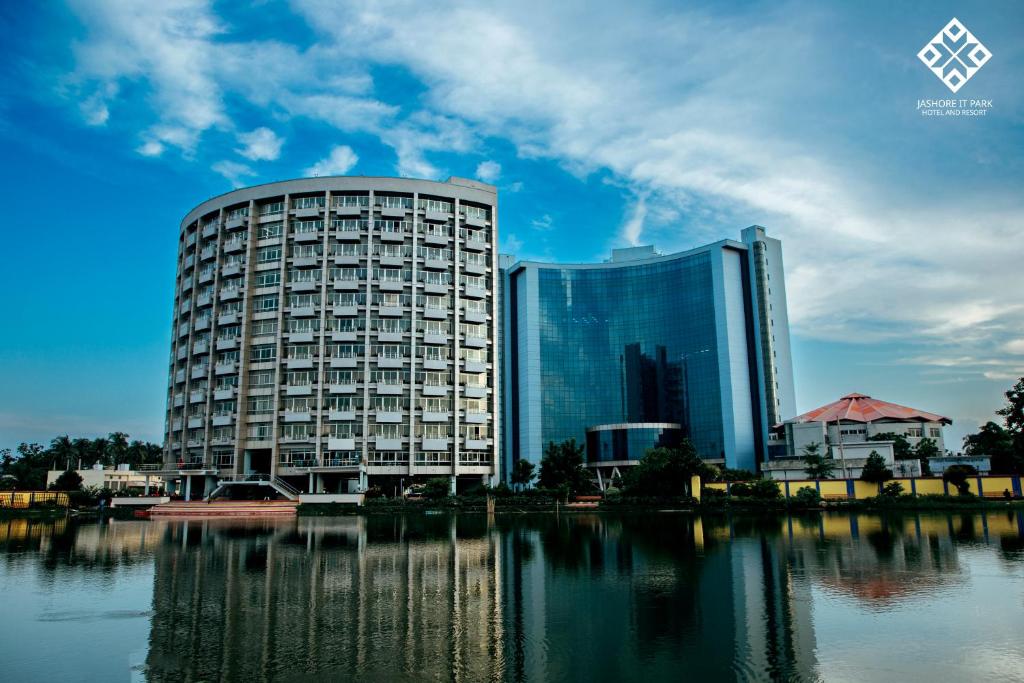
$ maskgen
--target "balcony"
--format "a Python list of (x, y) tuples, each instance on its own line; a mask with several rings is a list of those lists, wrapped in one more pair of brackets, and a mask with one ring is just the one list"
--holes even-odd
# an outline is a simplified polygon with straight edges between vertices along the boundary
[(448, 438), (421, 438), (421, 449), (425, 451), (447, 451), (450, 446)]
[(382, 305), (379, 306), (378, 313), (380, 317), (402, 317), (405, 309), (401, 306), (388, 306)]
[(422, 312), (423, 319), (429, 319), (440, 320), (448, 318), (448, 309), (430, 308), (425, 308)]
[(205, 247), (201, 250), (200, 257), (201, 261), (205, 261), (214, 258), (216, 255), (216, 247), (212, 245)]
[(402, 440), (382, 437), (375, 437), (375, 450), (381, 451), (384, 450), (402, 450)]
[(188, 355), (188, 350), (187, 346), (183, 345), (179, 346), (176, 352), (176, 359), (180, 361), (185, 359)]
[(184, 382), (186, 377), (186, 370), (182, 369), (175, 372), (174, 380), (175, 378), (175, 384), (178, 384)]
[(383, 218), (404, 218), (410, 209), (405, 207), (395, 207), (387, 206), (385, 207), (381, 207), (380, 212), (380, 216)]
[(467, 251), (478, 252), (484, 252), (489, 251), (489, 247), (487, 243), (476, 238), (467, 236), (463, 243), (463, 249)]
[(183, 265), (183, 269), (186, 270), (194, 266), (196, 260), (194, 255), (188, 255), (184, 260)]
[(306, 231), (302, 232), (298, 232), (294, 234), (294, 241), (301, 243), (306, 243), (317, 242), (321, 240), (321, 234), (317, 231)]
[(222, 375), (231, 374), (237, 372), (237, 365), (234, 361), (230, 361), (232, 362), (217, 363), (215, 370), (215, 375)]
[(220, 338), (216, 340), (215, 345), (216, 350), (231, 350), (237, 348), (238, 344), (238, 339), (235, 337), (230, 337), (226, 338)]
[(341, 241), (359, 241), (361, 238), (361, 231), (357, 229), (350, 229), (349, 228), (336, 230), (334, 234), (336, 238)]
[(358, 361), (356, 357), (335, 357), (330, 359), (329, 364), (331, 368), (353, 368), (357, 367)]
[(446, 345), (449, 339), (447, 334), (429, 333), (424, 333), (423, 337), (423, 341), (425, 344), (440, 345)]
[(218, 326), (230, 326), (238, 324), (239, 320), (239, 315), (235, 312), (230, 312), (222, 314), (218, 317)]
[(357, 217), (361, 216), (364, 207), (356, 205), (335, 205), (332, 209), (337, 216), (342, 217)]
[(216, 236), (218, 232), (218, 223), (214, 221), (203, 226), (201, 234), (203, 238), (210, 238)]
[(357, 255), (345, 254), (340, 255), (336, 254), (333, 257), (334, 264), (340, 266), (358, 266), (362, 257)]
[(446, 234), (437, 234), (428, 232), (422, 235), (423, 243), (428, 246), (445, 247), (449, 244), (449, 236)]
[(292, 263), (295, 267), (302, 268), (318, 267), (320, 264), (320, 256), (294, 256), (292, 259)]
[(355, 450), (355, 438), (332, 438), (334, 437), (328, 439), (328, 450), (337, 451), (348, 451)]
[(392, 343), (401, 342), (403, 338), (403, 332), (383, 331), (378, 331), (377, 336), (377, 341), (384, 343)]
[(178, 393), (173, 396), (172, 402), (174, 407), (180, 407), (184, 405), (184, 394)]
[(215, 414), (212, 418), (212, 426), (216, 427), (219, 426), (227, 426), (232, 424), (234, 419), (233, 414)]
[(482, 398), (486, 397), (487, 391), (486, 387), (474, 386), (463, 386), (461, 390), (462, 395), (468, 398)]
[(212, 305), (212, 295), (208, 294), (201, 294), (196, 299), (196, 308), (203, 308)]
[(312, 421), (312, 416), (310, 412), (299, 412), (285, 411), (283, 414), (285, 423), (308, 422)]
[(451, 267), (451, 262), (446, 260), (438, 259), (431, 259), (429, 258), (424, 260), (424, 268), (431, 270), (437, 270), (444, 271)]
[(316, 315), (316, 312), (314, 306), (311, 305), (307, 306), (295, 306), (289, 307), (287, 311), (290, 316), (295, 317), (312, 317)]
[(198, 379), (205, 378), (208, 373), (208, 366), (206, 364), (193, 366), (190, 375), (191, 379)]
[(223, 251), (226, 253), (231, 253), (243, 251), (246, 245), (246, 240), (239, 238), (233, 238), (223, 243)]
[(229, 231), (240, 229), (247, 224), (248, 216), (237, 216), (233, 217), (228, 217), (225, 223), (225, 229)]
[(472, 214), (468, 214), (462, 217), (464, 225), (477, 228), (485, 228), (487, 224), (487, 219)]
[(351, 421), (355, 420), (355, 411), (330, 411), (328, 414), (328, 421)]
[(484, 348), (487, 346), (487, 342), (486, 338), (475, 336), (466, 336), (462, 342), (463, 346), (470, 348)]
[(183, 427), (183, 421), (180, 419), (174, 419), (171, 424), (171, 431), (175, 432), (180, 431)]
[(467, 412), (464, 417), (464, 422), (470, 424), (484, 424), (488, 422), (489, 414), (482, 412)]
[(310, 331), (303, 331), (301, 332), (294, 332), (288, 333), (288, 341), (294, 343), (312, 343), (314, 340), (314, 332)]
[(359, 332), (355, 331), (335, 331), (331, 333), (331, 340), (335, 342), (352, 342), (357, 341)]
[(184, 322), (178, 325), (178, 337), (187, 336), (189, 333), (189, 326), (188, 322)]
[(405, 264), (406, 257), (402, 256), (388, 255), (382, 255), (377, 258), (378, 263), (383, 266), (399, 267)]
[(197, 390), (190, 392), (189, 399), (189, 403), (201, 403), (205, 401), (207, 395), (205, 390)]
[(349, 384), (333, 384), (329, 385), (329, 393), (334, 394), (355, 394), (357, 390), (356, 384), (353, 383)]
[(308, 206), (293, 209), (293, 213), (296, 218), (315, 218), (319, 217), (323, 209), (323, 205), (315, 205), (313, 206)]
[(466, 310), (462, 312), (462, 320), (469, 323), (480, 324), (486, 323), (488, 317), (486, 313)]
[(449, 385), (423, 385), (421, 388), (421, 392), (423, 396), (446, 396), (451, 388)]
[(192, 290), (193, 284), (191, 278), (185, 278), (181, 285), (181, 289), (182, 295)]
[(306, 385), (286, 385), (285, 390), (286, 396), (310, 396), (313, 392), (313, 386), (308, 384)]
[(210, 282), (214, 279), (215, 275), (215, 270), (211, 267), (200, 271), (199, 276), (199, 283), (204, 284)]
[(466, 284), (463, 289), (463, 296), (470, 299), (484, 299), (488, 293), (482, 287)]
[(405, 358), (399, 358), (387, 357), (377, 356), (377, 366), (380, 368), (402, 368), (405, 364)]
[(451, 214), (447, 212), (428, 210), (426, 210), (424, 214), (424, 220), (430, 222), (445, 223), (451, 216)]
[(207, 314), (206, 316), (199, 318), (195, 319), (194, 328), (196, 331), (200, 331), (209, 329), (210, 325), (210, 318)]
[(220, 301), (228, 301), (237, 299), (242, 296), (242, 290), (237, 287), (233, 287), (221, 290), (219, 297)]
[(357, 279), (335, 279), (333, 282), (333, 289), (341, 291), (351, 291), (359, 289), (361, 280)]
[(232, 264), (227, 264), (222, 267), (222, 276), (226, 278), (240, 275), (242, 269), (240, 263), (230, 263)]
[(400, 384), (389, 384), (378, 382), (376, 385), (376, 393), (379, 395), (400, 395), (403, 393), (404, 385)]
[(444, 370), (448, 368), (448, 361), (440, 359), (424, 359), (422, 362), (422, 368), (429, 370)]
[(403, 412), (386, 411), (375, 411), (375, 423), (402, 423)]
[(488, 447), (488, 441), (485, 439), (474, 439), (466, 438), (464, 441), (464, 448), (467, 450), (486, 450)]
[(449, 422), (451, 415), (447, 412), (434, 412), (424, 411), (421, 416), (421, 422), (428, 423)]
[(286, 360), (286, 367), (291, 370), (304, 369), (312, 369), (314, 365), (314, 358), (290, 358)]
[(187, 428), (192, 429), (202, 428), (204, 424), (205, 418), (202, 416), (198, 416), (194, 417), (189, 417), (187, 423)]
[(320, 288), (319, 282), (313, 281), (295, 281), (290, 283), (290, 288), (292, 292), (300, 293), (305, 292), (313, 292)]
[(358, 307), (354, 305), (335, 305), (333, 308), (333, 314), (337, 317), (354, 317), (358, 315)]
[(209, 352), (209, 343), (206, 341), (196, 341), (193, 346), (193, 354), (198, 355), (204, 354)]
[(430, 282), (424, 282), (423, 289), (426, 294), (437, 294), (442, 295), (448, 293), (450, 285), (446, 283)]
[(223, 388), (215, 389), (214, 396), (214, 400), (228, 400), (234, 397), (236, 393), (237, 389), (234, 387), (227, 387)]
[(468, 274), (480, 276), (486, 274), (487, 269), (485, 265), (468, 262), (462, 263), (462, 271)]
[(468, 373), (481, 373), (486, 372), (486, 364), (481, 362), (465, 360), (463, 364), (463, 370)]

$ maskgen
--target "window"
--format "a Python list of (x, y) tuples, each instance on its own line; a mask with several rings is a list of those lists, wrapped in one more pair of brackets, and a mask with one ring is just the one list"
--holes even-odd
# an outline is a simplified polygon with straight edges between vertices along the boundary
[(377, 370), (370, 372), (370, 381), (388, 385), (400, 385), (408, 380), (408, 372), (399, 370)]
[(353, 306), (360, 305), (365, 303), (365, 295), (361, 293), (349, 292), (328, 292), (328, 304), (336, 306)]
[(283, 223), (280, 221), (274, 221), (259, 225), (257, 229), (257, 235), (258, 239), (264, 239), (277, 238), (281, 237), (283, 230)]
[(361, 256), (366, 254), (366, 245), (358, 243), (347, 243), (335, 243), (331, 245), (331, 255), (336, 256)]
[(277, 311), (279, 299), (277, 294), (271, 294), (253, 297), (253, 307), (255, 312), (268, 312)]
[(334, 219), (331, 224), (332, 228), (339, 231), (348, 232), (365, 230), (368, 226), (368, 221), (361, 219)]
[(284, 202), (272, 202), (260, 206), (259, 211), (260, 215), (269, 215), (282, 213), (284, 210)]
[(469, 361), (483, 363), (487, 362), (487, 349), (478, 349), (463, 347), (460, 350), (461, 359)]
[(399, 208), (412, 209), (412, 198), (408, 197), (381, 195), (377, 195), (376, 198), (378, 205), (384, 208)]
[(930, 427), (928, 431), (930, 438), (936, 439), (941, 437), (941, 429), (939, 428)]
[(297, 412), (301, 413), (310, 412), (315, 406), (314, 398), (308, 397), (285, 397), (282, 403), (284, 411), (291, 412)]
[(316, 357), (316, 346), (312, 344), (295, 344), (285, 346), (284, 349), (285, 357), (291, 359), (311, 359)]
[(272, 387), (274, 383), (274, 371), (270, 370), (257, 370), (249, 372), (249, 388), (259, 388)]
[(422, 271), (418, 275), (420, 281), (426, 284), (449, 285), (452, 281), (452, 276), (450, 272)]
[(249, 397), (248, 400), (247, 413), (251, 415), (270, 414), (273, 409), (273, 397), (269, 396), (257, 396), (255, 397)]
[(373, 400), (374, 409), (378, 412), (400, 412), (404, 407), (405, 399), (398, 396), (376, 396)]
[(364, 345), (344, 344), (330, 344), (326, 346), (326, 352), (329, 358), (353, 358), (363, 356)]
[(234, 400), (223, 400), (214, 402), (214, 409), (213, 414), (216, 416), (224, 416), (233, 415), (236, 408), (236, 404)]
[(238, 375), (225, 375), (217, 378), (216, 390), (221, 390), (233, 388), (238, 386)]
[(337, 439), (351, 439), (361, 435), (361, 424), (350, 422), (332, 423), (329, 428), (329, 437)]
[(420, 384), (427, 386), (446, 386), (451, 384), (451, 374), (445, 371), (425, 371), (427, 372), (418, 373)]
[(272, 287), (280, 285), (280, 271), (276, 270), (271, 271), (267, 271), (257, 272), (255, 276), (255, 287)]
[(312, 438), (313, 430), (313, 426), (308, 424), (285, 424), (281, 426), (282, 437), (286, 440), (308, 440)]
[(410, 348), (406, 345), (392, 344), (383, 344), (374, 347), (375, 355), (381, 358), (394, 359), (400, 359), (406, 357)]
[(322, 196), (314, 196), (312, 197), (297, 197), (292, 199), (292, 207), (296, 209), (322, 208), (325, 203), (325, 198)]
[(450, 355), (450, 349), (446, 346), (426, 346), (421, 347), (423, 359), (445, 361), (449, 359)]
[(489, 426), (481, 424), (466, 424), (459, 427), (465, 439), (487, 439), (489, 436)]
[(367, 207), (369, 202), (369, 197), (366, 195), (337, 195), (332, 197), (332, 204), (336, 207)]
[(260, 247), (257, 251), (257, 263), (268, 263), (278, 261), (281, 259), (282, 253), (282, 248), (278, 245), (273, 246)]
[(487, 220), (488, 216), (488, 210), (484, 208), (462, 204), (462, 207), (466, 216), (480, 219)]
[(257, 320), (252, 323), (252, 332), (253, 336), (272, 335), (277, 333), (278, 327), (278, 321), (274, 319), (267, 319), (263, 320)]
[(304, 307), (319, 306), (320, 302), (320, 295), (304, 293), (305, 294), (291, 294), (288, 298), (288, 305), (291, 307)]
[(473, 398), (460, 398), (461, 409), (468, 413), (482, 413), (487, 412), (487, 405), (485, 399)]
[(420, 209), (424, 209), (427, 211), (435, 212), (452, 213), (452, 203), (447, 201), (432, 199), (420, 198), (418, 204)]
[(239, 352), (236, 350), (231, 350), (217, 353), (217, 365), (226, 365), (234, 363), (239, 360)]
[(316, 454), (315, 450), (306, 449), (296, 450), (289, 450), (285, 449), (280, 452), (280, 461), (283, 466), (305, 467), (314, 466), (316, 463)]
[(330, 412), (345, 412), (357, 410), (360, 406), (360, 402), (356, 397), (350, 396), (327, 396), (324, 400), (324, 409)]
[(906, 434), (910, 437), (922, 437), (923, 433), (923, 429), (918, 427), (919, 428), (908, 428)]
[(272, 425), (268, 423), (264, 424), (250, 425), (247, 430), (247, 435), (249, 439), (258, 440), (270, 440), (272, 437)]
[(293, 222), (292, 227), (294, 234), (302, 234), (315, 233), (319, 231), (323, 228), (323, 220), (303, 220)]
[(378, 438), (391, 439), (399, 439), (405, 437), (408, 431), (408, 426), (403, 424), (381, 423), (377, 423), (370, 426), (372, 435)]
[(286, 330), (290, 333), (307, 333), (319, 331), (320, 327), (320, 320), (317, 318), (292, 318), (286, 321)]
[(311, 370), (302, 370), (300, 371), (289, 371), (285, 373), (285, 384), (288, 386), (309, 386), (315, 383), (315, 373)]
[(271, 344), (252, 345), (250, 356), (250, 361), (255, 362), (267, 362), (276, 360), (276, 345)]
[(418, 406), (423, 412), (446, 413), (451, 411), (451, 399), (444, 397), (422, 397), (418, 399)]
[(293, 283), (300, 282), (308, 282), (317, 283), (321, 281), (322, 275), (322, 270), (318, 269), (293, 269), (288, 270), (288, 281)]
[(452, 251), (448, 249), (437, 248), (433, 247), (419, 247), (416, 252), (420, 258), (432, 260), (442, 260), (447, 261), (452, 259)]
[(291, 246), (290, 254), (292, 257), (303, 258), (318, 258), (322, 253), (322, 244), (297, 244)]
[(425, 423), (418, 426), (417, 430), (421, 438), (430, 439), (447, 439), (450, 435), (448, 423)]
[(242, 207), (231, 210), (227, 213), (227, 219), (230, 220), (247, 217), (249, 214), (249, 209), (246, 205), (246, 207)]
[(333, 385), (351, 385), (356, 383), (356, 373), (351, 370), (329, 370), (325, 372), (325, 383)]
[(333, 332), (357, 332), (365, 329), (365, 319), (361, 317), (357, 318), (327, 318), (327, 330)]
[(373, 225), (377, 231), (384, 233), (403, 233), (411, 231), (411, 223), (406, 221), (396, 220), (376, 220)]
[(426, 320), (419, 321), (421, 330), (424, 334), (439, 335), (444, 335), (450, 333), (450, 324), (448, 321)]

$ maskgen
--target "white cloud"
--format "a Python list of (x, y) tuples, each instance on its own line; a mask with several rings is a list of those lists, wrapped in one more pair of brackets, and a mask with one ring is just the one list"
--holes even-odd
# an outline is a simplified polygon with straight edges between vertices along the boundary
[(162, 155), (165, 149), (164, 145), (158, 141), (154, 140), (147, 140), (135, 149), (140, 155), (150, 157), (158, 157)]
[(478, 179), (484, 182), (493, 184), (501, 175), (501, 164), (492, 160), (486, 160), (478, 164), (475, 174)]
[(352, 169), (358, 161), (358, 155), (348, 145), (340, 145), (333, 147), (327, 158), (321, 160), (312, 166), (304, 170), (303, 175), (308, 176), (320, 176), (343, 175)]
[(1024, 338), (1017, 338), (1019, 339), (1014, 339), (1006, 343), (1003, 348), (1007, 353), (1018, 355), (1024, 355)]
[(238, 154), (253, 161), (266, 160), (272, 161), (279, 157), (284, 140), (276, 135), (273, 131), (265, 127), (259, 127), (248, 133), (242, 133), (237, 136), (239, 141), (243, 144), (243, 148), (236, 150)]
[(646, 197), (642, 195), (637, 197), (629, 217), (624, 224), (621, 230), (621, 239), (631, 246), (638, 246), (640, 243), (640, 239), (644, 226), (644, 222), (647, 215), (647, 210)]
[(234, 187), (240, 187), (246, 184), (243, 179), (249, 177), (256, 175), (254, 170), (247, 165), (232, 161), (224, 160), (213, 164), (212, 169), (229, 180)]
[(549, 214), (544, 214), (538, 218), (533, 219), (531, 222), (531, 226), (538, 231), (545, 232), (551, 230), (554, 222), (552, 218)]

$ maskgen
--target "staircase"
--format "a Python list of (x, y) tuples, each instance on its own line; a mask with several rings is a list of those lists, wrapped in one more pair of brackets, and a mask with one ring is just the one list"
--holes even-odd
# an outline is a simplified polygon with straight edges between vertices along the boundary
[(201, 518), (276, 517), (296, 517), (298, 504), (294, 501), (194, 501), (190, 502), (180, 501), (173, 501), (152, 507), (149, 512), (151, 518)]
[(208, 496), (207, 501), (211, 501), (216, 498), (230, 486), (268, 486), (272, 488), (290, 501), (298, 501), (300, 491), (279, 477), (262, 474), (239, 475), (238, 477), (228, 475), (220, 477), (218, 485)]

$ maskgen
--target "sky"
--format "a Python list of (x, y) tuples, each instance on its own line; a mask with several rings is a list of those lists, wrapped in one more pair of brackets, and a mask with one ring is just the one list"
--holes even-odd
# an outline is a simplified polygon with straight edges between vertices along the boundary
[[(64, 434), (91, 436), (118, 430), (152, 441), (162, 441), (178, 224), (193, 205), (234, 187), (316, 174), (396, 175), (440, 180), (452, 175), (482, 179), (499, 187), (500, 249), (525, 259), (585, 262), (604, 260), (613, 247), (654, 243), (664, 254), (739, 235), (741, 228), (758, 223), (783, 242), (799, 411), (809, 410), (853, 391), (950, 416), (949, 447), (992, 416), (1015, 378), (1024, 376), (1024, 94), (1024, 4), (1012, 1), (658, 3), (654, 2), (350, 2), (307, 0), (253, 2), (73, 0), (0, 4), (0, 187), (4, 193), (4, 334), (0, 334), (0, 449)], [(993, 56), (955, 95), (919, 60), (917, 53), (955, 16)], [(921, 116), (919, 99), (982, 99), (984, 116)]]

